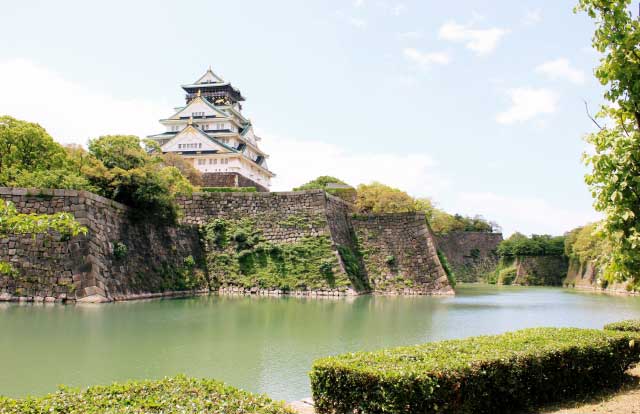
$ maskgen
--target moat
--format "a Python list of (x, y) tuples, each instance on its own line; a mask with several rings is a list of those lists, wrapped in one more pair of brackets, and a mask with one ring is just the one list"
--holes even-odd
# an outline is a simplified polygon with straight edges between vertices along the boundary
[(39, 395), (56, 390), (57, 383), (82, 387), (93, 384), (105, 384), (117, 380), (155, 378), (182, 373), (192, 376), (216, 378), (249, 391), (266, 393), (276, 399), (295, 400), (310, 395), (307, 373), (314, 358), (343, 352), (413, 344), (440, 339), (501, 332), (536, 326), (567, 326), (600, 328), (607, 322), (640, 316), (640, 298), (591, 294), (553, 288), (467, 286), (458, 287), (456, 297), (378, 297), (368, 296), (346, 299), (244, 298), (208, 296), (185, 299), (144, 301), (99, 305), (42, 305), (0, 304), (0, 395), (11, 396)]

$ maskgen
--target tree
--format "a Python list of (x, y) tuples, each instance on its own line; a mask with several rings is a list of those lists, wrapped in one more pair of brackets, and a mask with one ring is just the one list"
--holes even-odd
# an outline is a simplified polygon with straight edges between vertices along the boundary
[(174, 167), (178, 169), (184, 177), (186, 177), (193, 185), (198, 186), (202, 186), (203, 182), (202, 173), (198, 170), (189, 162), (183, 157), (177, 154), (173, 153), (166, 153), (161, 156), (162, 162), (165, 166)]
[(150, 157), (144, 150), (138, 137), (130, 135), (107, 135), (89, 141), (88, 147), (89, 151), (92, 155), (103, 163), (106, 168), (110, 169), (119, 168), (125, 170), (129, 170), (140, 167), (147, 163)]
[(594, 120), (600, 131), (588, 135), (585, 140), (593, 146), (593, 153), (584, 155), (584, 161), (592, 170), (585, 178), (595, 200), (594, 207), (606, 215), (600, 226), (608, 241), (611, 251), (604, 267), (604, 278), (610, 281), (637, 280), (640, 266), (640, 21), (633, 19), (629, 10), (631, 0), (580, 0), (575, 10), (585, 12), (595, 20), (596, 28), (593, 40), (593, 48), (604, 54), (595, 73), (600, 82), (608, 88), (604, 96), (609, 103), (602, 107), (597, 117), (609, 119), (609, 125), (602, 126)]
[(357, 187), (357, 193), (356, 206), (360, 212), (369, 214), (414, 212), (417, 211), (415, 200), (405, 192), (398, 189), (387, 186), (378, 182), (374, 182), (368, 185), (362, 184)]
[(62, 146), (55, 142), (51, 136), (38, 124), (18, 120), (9, 116), (1, 116), (0, 121), (0, 185), (10, 186), (15, 179), (23, 172), (48, 171), (54, 169), (60, 169), (64, 166), (65, 152)]
[(336, 184), (347, 185), (345, 182), (337, 178), (330, 176), (321, 176), (307, 183), (293, 189), (293, 191), (299, 191), (315, 189), (322, 189), (322, 190), (326, 189), (328, 184)]
[(156, 219), (161, 221), (172, 222), (177, 218), (178, 208), (174, 196), (181, 194), (190, 194), (194, 188), (176, 167), (165, 165), (161, 156), (148, 153), (142, 148), (140, 138), (133, 136), (110, 135), (91, 140), (89, 144), (89, 154), (96, 159), (90, 162), (90, 166), (82, 169), (84, 174), (88, 177), (90, 182), (98, 188), (100, 194), (134, 208), (134, 213), (142, 217)]

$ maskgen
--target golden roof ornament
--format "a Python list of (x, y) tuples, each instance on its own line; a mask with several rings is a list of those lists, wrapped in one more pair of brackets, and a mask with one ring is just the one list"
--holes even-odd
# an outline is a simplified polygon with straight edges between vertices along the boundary
[(198, 97), (201, 97), (201, 89), (198, 89), (197, 94)]
[(193, 116), (190, 116), (189, 120), (188, 121), (188, 125), (193, 125)]

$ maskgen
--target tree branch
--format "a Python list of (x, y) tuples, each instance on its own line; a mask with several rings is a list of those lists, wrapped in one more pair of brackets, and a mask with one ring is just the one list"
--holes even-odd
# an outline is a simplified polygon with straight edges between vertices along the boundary
[(587, 101), (583, 99), (584, 105), (585, 103), (585, 108), (587, 115), (597, 127), (601, 130), (605, 129), (604, 128), (600, 126), (596, 120), (592, 117), (589, 111), (589, 109)]

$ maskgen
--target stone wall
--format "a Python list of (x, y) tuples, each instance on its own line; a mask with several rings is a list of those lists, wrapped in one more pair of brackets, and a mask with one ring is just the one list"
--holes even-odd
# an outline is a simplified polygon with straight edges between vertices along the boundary
[[(0, 294), (5, 300), (20, 296), (24, 300), (69, 300), (102, 301), (129, 297), (152, 292), (167, 292), (182, 286), (176, 272), (184, 266), (184, 259), (191, 255), (198, 262), (202, 261), (197, 229), (186, 226), (170, 227), (132, 221), (129, 217), (130, 209), (118, 203), (85, 191), (0, 188), (0, 198), (13, 202), (21, 213), (42, 213), (71, 212), (88, 230), (87, 235), (74, 238), (69, 241), (59, 241), (57, 235), (38, 235), (35, 239), (30, 235), (11, 236), (0, 240), (0, 260), (10, 262), (18, 271), (18, 277), (0, 277)], [(114, 246), (118, 243), (126, 247), (126, 254), (118, 259), (114, 253)], [(198, 288), (204, 290), (207, 286), (203, 281)]]
[(600, 277), (600, 271), (593, 262), (580, 263), (579, 261), (573, 260), (570, 261), (566, 277), (563, 282), (563, 286), (569, 288), (573, 288), (581, 290), (620, 294), (634, 294), (627, 289), (628, 282), (618, 282), (611, 284), (604, 284)]
[(516, 277), (512, 284), (521, 285), (546, 286), (562, 286), (564, 280), (566, 276), (568, 268), (568, 261), (566, 257), (562, 256), (533, 256), (531, 257), (518, 257), (515, 262), (516, 272)]
[(465, 282), (476, 282), (483, 279), (485, 275), (494, 271), (498, 265), (499, 259), (496, 250), (503, 238), (502, 234), (496, 233), (470, 232), (452, 232), (442, 235), (437, 235), (435, 238), (438, 249), (445, 255), (450, 265), (456, 276), (457, 280)]
[(203, 187), (255, 187), (258, 192), (268, 192), (269, 190), (265, 187), (237, 173), (229, 172), (223, 172), (219, 173), (202, 173)]
[[(127, 299), (153, 294), (189, 290), (206, 291), (212, 287), (204, 263), (205, 253), (198, 228), (214, 218), (237, 219), (250, 218), (268, 241), (275, 244), (294, 243), (316, 237), (328, 238), (340, 266), (340, 272), (347, 273), (356, 290), (364, 292), (370, 288), (369, 277), (375, 278), (375, 290), (417, 294), (433, 294), (452, 293), (437, 257), (434, 242), (422, 216), (412, 214), (353, 218), (349, 204), (320, 190), (283, 193), (202, 193), (178, 199), (182, 212), (179, 226), (167, 226), (130, 219), (131, 210), (123, 205), (84, 191), (60, 190), (37, 190), (0, 188), (0, 197), (13, 202), (22, 213), (53, 213), (63, 211), (70, 212), (89, 230), (87, 235), (63, 241), (41, 236), (13, 236), (0, 240), (0, 260), (12, 262), (20, 274), (18, 278), (0, 277), (0, 299), (53, 300), (72, 300), (95, 301)], [(198, 265), (187, 272), (185, 261), (190, 255)], [(126, 255), (118, 257), (114, 249), (115, 245), (126, 246)], [(361, 249), (380, 252), (377, 257), (359, 255)], [(394, 263), (382, 265), (380, 260), (394, 255)], [(355, 257), (357, 264), (345, 263), (346, 256)]]
[(362, 254), (367, 274), (374, 291), (379, 292), (405, 294), (451, 294), (453, 291), (437, 256), (437, 251), (424, 214), (407, 213), (376, 216), (354, 216), (352, 220), (360, 250)]

